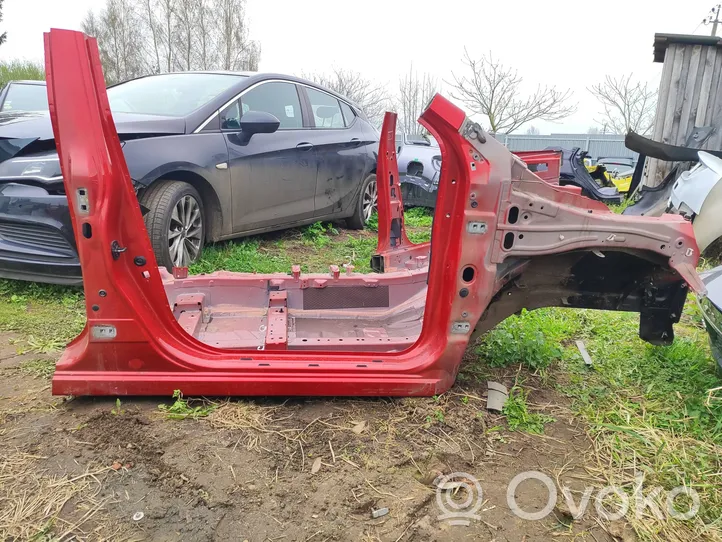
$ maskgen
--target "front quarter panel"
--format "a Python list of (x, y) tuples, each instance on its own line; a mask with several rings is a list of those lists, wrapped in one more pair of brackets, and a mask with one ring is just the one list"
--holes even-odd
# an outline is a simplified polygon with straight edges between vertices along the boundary
[[(142, 186), (147, 186), (161, 177), (173, 179), (173, 172), (194, 173), (206, 180), (218, 196), (222, 217), (222, 235), (229, 234), (231, 230), (231, 210), (230, 173), (227, 167), (228, 153), (222, 134), (218, 133), (199, 133), (197, 134), (179, 135), (151, 138), (146, 138), (126, 141), (123, 149), (131, 178)], [(224, 169), (222, 164), (227, 164)]]

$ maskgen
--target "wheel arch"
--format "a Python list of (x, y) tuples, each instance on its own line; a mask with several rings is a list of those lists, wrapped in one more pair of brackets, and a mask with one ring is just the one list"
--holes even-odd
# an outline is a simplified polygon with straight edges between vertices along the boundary
[(205, 240), (212, 242), (217, 240), (222, 236), (223, 218), (223, 213), (219, 197), (209, 182), (202, 176), (195, 172), (187, 170), (175, 170), (163, 174), (153, 180), (148, 186), (158, 181), (167, 180), (186, 182), (195, 188), (201, 197), (204, 210), (206, 215), (204, 220), (205, 232)]

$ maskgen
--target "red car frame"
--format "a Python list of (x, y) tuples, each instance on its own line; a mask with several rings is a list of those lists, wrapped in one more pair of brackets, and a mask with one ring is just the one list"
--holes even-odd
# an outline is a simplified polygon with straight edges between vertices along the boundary
[(189, 395), (434, 395), (451, 387), (470, 339), (521, 309), (550, 305), (640, 311), (640, 336), (656, 344), (669, 343), (689, 286), (700, 292), (704, 289), (695, 271), (698, 252), (691, 224), (678, 215), (655, 218), (614, 215), (601, 203), (583, 197), (577, 189), (554, 187), (537, 177), (522, 162), (442, 96), (436, 96), (419, 120), (440, 142), (443, 165), (430, 245), (412, 245), (405, 239), (395, 163), (394, 132), (387, 115), (379, 149), (378, 180), (388, 204), (379, 226), (381, 260), (385, 261), (384, 273), (362, 274), (332, 267), (328, 274), (304, 274), (295, 266), (291, 274), (245, 274), (224, 272), (178, 278), (158, 270), (114, 126), (95, 40), (75, 31), (53, 30), (46, 35), (46, 64), (50, 111), (83, 272), (87, 315), (87, 327), (68, 347), (58, 363), (51, 388), (56, 395), (170, 395), (176, 388)]

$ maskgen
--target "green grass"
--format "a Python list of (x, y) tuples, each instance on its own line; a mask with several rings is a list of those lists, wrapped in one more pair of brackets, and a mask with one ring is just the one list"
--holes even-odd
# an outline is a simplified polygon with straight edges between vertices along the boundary
[[(602, 482), (631, 488), (635, 472), (645, 473), (644, 487), (650, 489), (658, 485), (668, 490), (681, 485), (693, 488), (699, 493), (702, 506), (699, 516), (691, 522), (629, 518), (642, 540), (686, 540), (703, 533), (701, 539), (722, 539), (722, 411), (722, 383), (716, 376), (699, 310), (694, 300), (690, 299), (685, 307), (681, 323), (675, 326), (677, 337), (671, 346), (655, 347), (638, 339), (639, 316), (629, 313), (547, 308), (511, 317), (485, 336), (478, 347), (479, 364), (462, 370), (467, 379), (477, 373), (484, 375), (483, 366), (508, 366), (521, 364), (532, 370), (556, 368), (556, 387), (571, 399), (573, 411), (588, 423), (595, 450), (589, 464), (600, 463), (596, 473)], [(546, 420), (535, 419), (526, 407), (527, 393), (516, 385), (504, 410), (510, 428), (540, 433)], [(573, 340), (582, 338), (593, 360), (592, 368), (585, 365)]]
[(9, 60), (0, 62), (0, 88), (4, 87), (9, 81), (18, 80), (45, 80), (45, 72), (42, 64), (24, 60)]
[(503, 367), (515, 364), (521, 364), (533, 370), (544, 369), (550, 366), (553, 361), (559, 359), (562, 353), (559, 342), (569, 337), (574, 330), (573, 318), (558, 322), (549, 318), (541, 311), (530, 311), (523, 310), (520, 315), (510, 317), (484, 336), (476, 351), (491, 367)]
[(509, 396), (503, 408), (503, 414), (506, 416), (509, 429), (513, 431), (522, 431), (534, 434), (539, 434), (543, 433), (545, 424), (555, 421), (553, 417), (540, 413), (530, 412), (527, 402), (528, 396), (528, 392), (523, 389), (519, 383), (510, 390)]
[(79, 334), (85, 323), (84, 300), (81, 289), (9, 280), (0, 280), (0, 330), (20, 333), (23, 338), (17, 346), (18, 353), (50, 353), (62, 350), (66, 343)]
[(638, 340), (638, 315), (585, 311), (584, 317), (589, 324), (584, 334), (587, 348), (594, 361), (593, 370), (589, 371), (570, 346), (565, 353), (565, 367), (570, 380), (562, 389), (573, 401), (574, 409), (589, 422), (598, 453), (608, 461), (611, 468), (605, 469), (604, 476), (612, 483), (627, 483), (630, 471), (635, 469), (646, 474), (645, 486), (649, 488), (659, 485), (668, 490), (681, 485), (694, 488), (699, 493), (702, 505), (698, 520), (682, 527), (673, 519), (661, 526), (635, 520), (634, 525), (645, 539), (689, 539), (692, 530), (700, 532), (715, 521), (709, 536), (722, 537), (719, 519), (722, 515), (722, 401), (707, 401), (709, 391), (722, 384), (715, 376), (715, 367), (710, 355), (706, 335), (691, 299), (681, 325), (676, 326), (677, 340), (669, 347), (655, 347)]
[(47, 379), (51, 377), (55, 369), (55, 361), (48, 359), (34, 359), (22, 363), (19, 367), (20, 372), (36, 378), (42, 378)]
[[(191, 266), (190, 272), (194, 274), (225, 270), (239, 272), (271, 273), (276, 272), (289, 273), (293, 264), (300, 264), (303, 272), (327, 273), (330, 265), (352, 264), (357, 272), (370, 273), (370, 260), (377, 246), (377, 216), (373, 215), (370, 227), (363, 231), (341, 230), (335, 224), (318, 222), (305, 227), (222, 243), (206, 247), (202, 260)], [(408, 238), (415, 243), (430, 241), (433, 216), (429, 210), (415, 207), (404, 214)]]
[(193, 419), (197, 419), (202, 417), (206, 417), (216, 409), (218, 405), (214, 403), (203, 402), (194, 406), (191, 405), (189, 400), (184, 399), (181, 390), (175, 390), (173, 394), (174, 401), (171, 405), (163, 404), (158, 405), (158, 409), (163, 412), (166, 418), (176, 420)]

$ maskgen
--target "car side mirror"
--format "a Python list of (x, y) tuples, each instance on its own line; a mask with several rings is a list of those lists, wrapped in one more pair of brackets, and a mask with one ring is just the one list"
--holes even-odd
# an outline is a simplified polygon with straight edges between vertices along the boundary
[(240, 120), (240, 128), (243, 133), (248, 135), (248, 136), (259, 133), (274, 133), (279, 128), (280, 124), (279, 119), (270, 113), (262, 111), (247, 111), (242, 116)]

